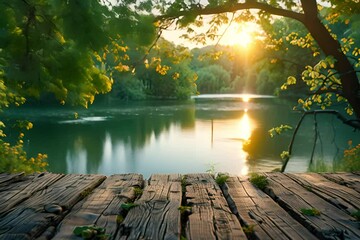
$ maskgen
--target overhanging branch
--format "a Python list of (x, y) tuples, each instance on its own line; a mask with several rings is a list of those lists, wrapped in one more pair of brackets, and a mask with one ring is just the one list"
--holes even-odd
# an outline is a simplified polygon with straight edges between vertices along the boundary
[[(310, 111), (304, 112), (297, 125), (295, 129), (291, 140), (288, 149), (288, 156), (285, 160), (280, 172), (284, 172), (287, 166), (289, 160), (292, 153), (294, 142), (300, 127), (304, 120), (306, 116), (310, 115), (314, 115), (314, 119), (316, 124), (317, 124), (315, 115), (320, 114), (330, 114), (334, 115), (344, 124), (354, 128), (354, 131), (359, 131), (360, 129), (360, 120), (358, 119), (350, 119), (350, 120), (343, 116), (342, 114), (335, 110), (312, 110), (314, 111)], [(314, 144), (313, 149), (315, 146), (317, 137), (317, 133), (315, 133), (314, 138)], [(313, 153), (312, 151), (312, 155), (311, 160), (313, 157)], [(317, 131), (316, 127), (314, 131)]]
[(199, 7), (193, 8), (189, 10), (178, 11), (162, 15), (155, 18), (156, 22), (157, 20), (161, 21), (169, 19), (175, 19), (187, 15), (211, 15), (230, 12), (234, 12), (247, 9), (256, 9), (265, 11), (271, 14), (291, 18), (303, 22), (306, 20), (304, 14), (299, 13), (295, 12), (285, 9), (275, 7), (265, 3), (261, 3), (256, 1), (249, 1), (244, 3), (238, 3), (230, 4), (215, 6), (207, 6), (203, 8)]

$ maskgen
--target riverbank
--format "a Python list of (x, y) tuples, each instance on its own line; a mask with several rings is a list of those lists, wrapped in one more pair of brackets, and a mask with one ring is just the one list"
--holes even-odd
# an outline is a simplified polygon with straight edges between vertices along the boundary
[(247, 177), (234, 176), (227, 179), (214, 178), (209, 174), (154, 174), (146, 181), (141, 174), (120, 174), (109, 176), (93, 175), (41, 173), (27, 176), (20, 174), (0, 174), (0, 239), (82, 239), (75, 234), (101, 234), (104, 230), (110, 239), (194, 239), (313, 239), (342, 238), (355, 239), (360, 238), (359, 221), (360, 197), (360, 175), (355, 173), (323, 174), (306, 173), (302, 174), (264, 173), (253, 178), (251, 183)]

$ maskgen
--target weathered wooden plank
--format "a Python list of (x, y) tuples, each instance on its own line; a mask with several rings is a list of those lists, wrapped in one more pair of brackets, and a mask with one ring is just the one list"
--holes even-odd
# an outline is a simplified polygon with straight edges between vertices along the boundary
[(25, 173), (23, 172), (21, 173), (12, 173), (14, 174), (6, 173), (0, 173), (0, 186), (4, 184), (9, 185), (9, 183), (10, 183), (19, 179), (24, 176), (25, 176)]
[(109, 177), (86, 198), (76, 204), (68, 215), (62, 221), (57, 229), (55, 237), (52, 239), (80, 239), (73, 234), (73, 227), (87, 225), (95, 225), (106, 229), (106, 233), (114, 237), (118, 228), (117, 217), (120, 213), (120, 204), (135, 200), (136, 195), (134, 189), (136, 187), (143, 187), (143, 177), (139, 174), (119, 174), (117, 175), (113, 175)]
[(51, 225), (55, 225), (63, 218), (64, 214), (74, 206), (78, 201), (82, 199), (88, 194), (106, 178), (104, 176), (96, 175), (74, 175), (70, 174), (65, 176), (48, 187), (36, 192), (28, 199), (19, 204), (0, 219), (0, 237), (5, 238), (3, 239), (11, 238), (15, 235), (26, 235), (30, 238), (37, 237)]
[(35, 174), (31, 175), (17, 175), (11, 178), (11, 177), (4, 179), (2, 180), (4, 180), (0, 186), (0, 197), (1, 197), (8, 194), (9, 191), (13, 191), (16, 192), (20, 191), (30, 183), (36, 176)]
[(296, 182), (310, 191), (321, 197), (349, 214), (352, 214), (360, 209), (360, 193), (354, 190), (343, 185), (338, 184), (327, 179), (320, 174), (312, 173), (303, 173), (299, 174), (288, 174), (286, 175)]
[(248, 234), (252, 237), (259, 239), (317, 239), (309, 231), (295, 220), (283, 209), (277, 204), (266, 194), (252, 185), (246, 177), (231, 177), (226, 183), (223, 188), (228, 200), (231, 204), (233, 211), (237, 212), (241, 221), (246, 226), (253, 228), (253, 232)]
[[(360, 237), (359, 223), (352, 217), (331, 204), (300, 185), (285, 175), (280, 173), (270, 173), (265, 175), (267, 175), (269, 180), (269, 184), (266, 189), (270, 196), (274, 199), (288, 212), (318, 237), (324, 239), (359, 239)], [(304, 213), (304, 210), (308, 210), (313, 209), (320, 212), (320, 215), (310, 216)]]
[[(12, 180), (17, 179), (17, 181), (0, 187), (0, 217), (4, 215), (8, 211), (15, 206), (20, 203), (32, 196), (35, 192), (40, 191), (48, 187), (55, 182), (65, 175), (60, 174), (43, 173), (39, 174), (36, 174), (25, 176), (18, 178), (19, 177), (12, 178)], [(16, 173), (15, 176), (19, 176)]]
[(129, 211), (124, 221), (120, 226), (116, 239), (180, 239), (181, 233), (181, 225), (180, 212), (178, 209), (181, 205), (182, 196), (181, 181), (181, 175), (161, 175), (157, 174), (151, 176), (149, 183), (144, 189), (141, 198), (135, 201), (136, 206)]
[(207, 239), (247, 239), (235, 214), (232, 213), (220, 188), (216, 183), (210, 174), (190, 174), (186, 176), (186, 199), (187, 205), (192, 207), (192, 212), (189, 217), (186, 227), (186, 235), (187, 239)]
[(342, 185), (344, 185), (355, 190), (356, 191), (360, 193), (360, 179), (359, 175), (352, 173), (321, 173), (321, 175), (330, 180)]

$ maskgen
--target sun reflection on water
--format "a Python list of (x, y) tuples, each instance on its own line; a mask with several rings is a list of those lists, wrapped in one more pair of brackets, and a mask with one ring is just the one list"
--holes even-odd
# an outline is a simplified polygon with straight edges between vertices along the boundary
[[(239, 138), (244, 141), (242, 141), (242, 145), (245, 143), (243, 142), (249, 141), (250, 138), (253, 130), (254, 130), (255, 126), (253, 120), (249, 117), (247, 109), (246, 108), (242, 116), (239, 121), (238, 128), (238, 130)], [(241, 170), (241, 174), (243, 175), (247, 175), (249, 171), (249, 168), (247, 164), (246, 164), (248, 153), (241, 149), (241, 158), (243, 162), (243, 166)]]
[(251, 97), (246, 95), (242, 97), (242, 101), (245, 102), (249, 102), (250, 98)]
[(251, 120), (248, 115), (247, 110), (246, 108), (243, 115), (240, 119), (238, 127), (239, 133), (239, 138), (246, 141), (250, 139), (253, 128), (253, 125)]

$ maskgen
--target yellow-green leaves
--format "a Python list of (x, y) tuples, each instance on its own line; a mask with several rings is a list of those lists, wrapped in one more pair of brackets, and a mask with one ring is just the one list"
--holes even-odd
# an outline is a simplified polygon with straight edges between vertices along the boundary
[(342, 50), (346, 55), (352, 48), (352, 47), (355, 43), (354, 39), (352, 38), (343, 38), (341, 39), (342, 45)]
[(356, 47), (355, 47), (352, 53), (354, 56), (359, 56), (360, 54), (360, 48)]
[[(340, 102), (342, 101), (346, 101), (346, 99), (338, 94), (335, 93), (339, 91), (339, 86), (341, 86), (341, 82), (338, 75), (334, 69), (335, 65), (335, 59), (331, 56), (319, 61), (315, 66), (306, 66), (306, 67), (302, 74), (302, 79), (306, 84), (312, 94), (308, 98), (298, 100), (298, 106), (305, 110), (310, 110), (312, 106), (316, 105), (317, 106), (324, 110), (332, 105), (334, 101)], [(283, 85), (287, 86), (286, 84), (292, 80), (287, 80), (289, 81)], [(350, 109), (346, 112), (351, 113)]]
[(296, 78), (293, 76), (289, 76), (287, 79), (286, 83), (285, 83), (281, 86), (281, 90), (286, 90), (289, 85), (292, 85), (296, 84)]
[(4, 80), (0, 79), (0, 111), (2, 111), (4, 107), (5, 108), (6, 108), (10, 106), (10, 104), (14, 104), (15, 106), (19, 106), (25, 103), (26, 99), (25, 98), (14, 91), (9, 89), (5, 84)]
[(280, 155), (281, 159), (284, 160), (288, 159), (290, 156), (289, 151), (283, 151)]
[(286, 38), (287, 41), (291, 43), (290, 44), (301, 47), (302, 48), (309, 48), (314, 47), (315, 43), (314, 39), (313, 38), (310, 34), (308, 34), (302, 37), (296, 32), (291, 32)]
[(282, 133), (286, 131), (292, 130), (293, 128), (289, 125), (282, 125), (284, 124), (281, 125), (273, 128), (268, 131), (269, 135), (272, 137), (277, 136), (275, 135), (280, 135)]
[(157, 72), (161, 75), (166, 75), (168, 71), (170, 68), (169, 66), (165, 65), (158, 64), (155, 69), (156, 69), (156, 73)]
[[(2, 122), (0, 122), (0, 172), (14, 173), (15, 172), (23, 172), (27, 173), (40, 172), (45, 171), (46, 166), (48, 165), (46, 161), (48, 155), (39, 153), (36, 157), (31, 157), (29, 158), (23, 148), (23, 143), (24, 133), (20, 132), (16, 143), (12, 144), (8, 143), (5, 139), (6, 136), (3, 131), (3, 128), (5, 128), (5, 124)], [(20, 129), (24, 129), (28, 130), (33, 127), (32, 123), (27, 121), (18, 121), (17, 125)]]

